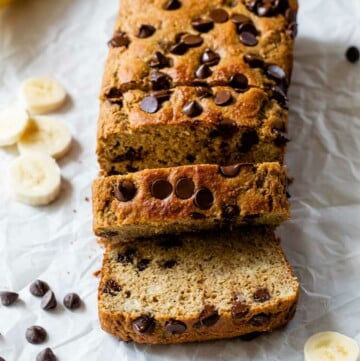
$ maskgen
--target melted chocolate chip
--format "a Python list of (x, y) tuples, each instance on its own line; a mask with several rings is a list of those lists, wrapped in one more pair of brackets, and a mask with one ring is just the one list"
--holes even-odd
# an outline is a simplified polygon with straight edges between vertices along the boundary
[(154, 181), (151, 185), (151, 192), (152, 196), (158, 199), (162, 200), (166, 198), (171, 195), (173, 188), (171, 184), (171, 183), (166, 180), (162, 179), (161, 179)]
[(188, 35), (183, 38), (183, 42), (186, 46), (191, 47), (196, 47), (200, 46), (203, 42), (203, 39), (198, 35)]
[(204, 64), (201, 64), (197, 70), (196, 70), (195, 74), (197, 78), (202, 79), (208, 78), (208, 77), (212, 75), (212, 72), (208, 65)]
[(106, 97), (112, 99), (110, 100), (122, 98), (122, 94), (123, 95), (121, 90), (115, 87), (112, 87), (108, 90), (107, 90), (105, 95)]
[(285, 146), (290, 140), (287, 136), (287, 134), (286, 133), (281, 131), (277, 129), (273, 129), (273, 133), (276, 134), (276, 139), (275, 137), (274, 143), (276, 146), (281, 147)]
[(241, 169), (241, 165), (239, 164), (235, 164), (237, 165), (224, 166), (220, 166), (219, 169), (221, 174), (225, 177), (226, 177), (230, 178), (235, 177), (239, 174)]
[(260, 313), (260, 314), (253, 316), (249, 321), (251, 325), (259, 327), (259, 326), (263, 326), (269, 323), (270, 319), (271, 319), (270, 315), (268, 315), (264, 313)]
[(239, 320), (245, 317), (248, 313), (250, 309), (248, 305), (247, 305), (243, 302), (239, 301), (235, 301), (233, 305), (231, 310), (232, 316), (234, 320)]
[(131, 248), (129, 248), (123, 253), (125, 254), (118, 254), (117, 261), (117, 262), (125, 264), (130, 263), (134, 262), (133, 261), (134, 256), (136, 252), (135, 249)]
[(248, 80), (246, 76), (240, 73), (236, 73), (230, 78), (229, 85), (237, 91), (242, 92), (246, 91), (248, 88)]
[(214, 66), (218, 64), (220, 62), (220, 58), (219, 54), (215, 52), (210, 49), (206, 49), (202, 55), (201, 58), (201, 63), (210, 66)]
[(285, 12), (289, 7), (289, 5), (288, 0), (252, 0), (248, 2), (247, 1), (246, 5), (249, 10), (253, 12), (259, 16), (264, 17), (274, 16), (278, 14), (285, 13)]
[(143, 98), (140, 104), (140, 108), (145, 112), (151, 114), (156, 113), (159, 109), (160, 105), (158, 100), (156, 97), (152, 96), (148, 96), (144, 98)]
[(196, 328), (206, 327), (210, 327), (216, 324), (220, 317), (217, 311), (213, 306), (205, 306), (205, 309), (201, 312), (199, 317), (199, 321), (194, 324), (193, 327)]
[(114, 189), (114, 194), (116, 198), (117, 199), (122, 202), (126, 202), (131, 201), (134, 197), (137, 191), (135, 186), (133, 182), (129, 180), (123, 180), (116, 185)]
[(144, 270), (149, 266), (150, 262), (150, 260), (148, 259), (143, 259), (139, 261), (136, 266), (137, 267), (139, 271), (143, 271)]
[(274, 64), (271, 64), (266, 67), (266, 73), (269, 77), (273, 79), (279, 83), (282, 83), (285, 79), (286, 81), (286, 74), (284, 70), (279, 66)]
[(203, 110), (201, 105), (196, 101), (191, 101), (190, 103), (186, 104), (183, 108), (183, 113), (188, 116), (192, 118), (198, 116), (202, 113)]
[(165, 261), (162, 266), (162, 267), (166, 269), (170, 269), (174, 267), (177, 263), (176, 260), (167, 260), (169, 261)]
[(39, 344), (44, 343), (47, 337), (47, 333), (45, 329), (43, 327), (39, 326), (33, 326), (31, 327), (30, 327), (26, 330), (25, 337), (28, 342), (32, 344)]
[(242, 23), (244, 24), (239, 24), (237, 28), (237, 32), (240, 34), (244, 32), (248, 32), (256, 36), (258, 35), (258, 32), (256, 28), (253, 23)]
[(183, 199), (187, 199), (191, 198), (194, 193), (195, 188), (195, 184), (194, 183), (190, 178), (184, 178), (186, 177), (178, 179), (175, 186), (175, 193), (178, 198)]
[(234, 24), (239, 25), (241, 24), (252, 23), (251, 19), (248, 17), (242, 14), (233, 14), (231, 18), (231, 20)]
[(204, 214), (196, 212), (192, 212), (189, 214), (192, 219), (197, 220), (201, 220), (206, 218), (206, 216)]
[(159, 71), (153, 71), (150, 77), (150, 82), (151, 80), (153, 90), (161, 90), (170, 88), (171, 86), (172, 79), (166, 74)]
[(217, 128), (220, 133), (221, 136), (226, 139), (230, 138), (238, 131), (238, 127), (235, 121), (228, 119), (223, 119), (217, 126)]
[(141, 316), (139, 317), (133, 321), (132, 325), (135, 332), (139, 334), (150, 334), (154, 331), (155, 327), (155, 323), (154, 319), (148, 316)]
[(78, 294), (74, 293), (68, 293), (64, 298), (63, 303), (66, 308), (70, 310), (75, 310), (81, 307), (81, 300)]
[(150, 25), (141, 25), (137, 35), (136, 36), (140, 38), (147, 38), (153, 35), (156, 30), (156, 28)]
[(186, 324), (180, 321), (170, 319), (172, 320), (167, 321), (165, 327), (166, 332), (172, 335), (179, 334), (181, 334), (185, 332), (187, 328)]
[(188, 48), (183, 42), (179, 42), (171, 47), (170, 50), (171, 53), (177, 55), (183, 55), (187, 52)]
[(264, 63), (263, 59), (259, 56), (252, 54), (245, 54), (244, 57), (244, 61), (252, 68), (263, 68), (264, 64)]
[(212, 206), (214, 201), (214, 197), (212, 193), (209, 189), (205, 188), (200, 188), (202, 189), (197, 190), (195, 194), (194, 202), (195, 206), (201, 209), (206, 210), (211, 208)]
[(271, 297), (267, 288), (259, 288), (261, 289), (257, 289), (253, 296), (254, 301), (258, 302), (263, 303), (269, 300)]
[(212, 89), (208, 87), (196, 87), (196, 91), (197, 95), (200, 99), (205, 98), (207, 98), (213, 96)]
[(257, 45), (258, 43), (258, 39), (257, 41), (256, 35), (253, 34), (253, 32), (246, 31), (242, 31), (240, 35), (239, 36), (240, 41), (246, 46), (248, 46), (252, 47)]
[(46, 292), (41, 301), (41, 308), (45, 310), (51, 310), (57, 307), (57, 301), (55, 295), (53, 291), (50, 290)]
[(157, 68), (161, 69), (162, 68), (167, 67), (170, 65), (170, 61), (169, 60), (165, 55), (158, 51), (154, 53), (151, 59), (148, 64), (149, 64), (149, 66), (153, 68)]
[(196, 19), (192, 21), (192, 25), (194, 29), (200, 32), (205, 33), (209, 31), (214, 28), (214, 23), (212, 20), (208, 19)]
[(214, 9), (210, 11), (210, 18), (216, 23), (224, 23), (228, 21), (229, 17), (228, 13), (223, 9), (217, 8), (219, 9)]
[(50, 348), (46, 348), (46, 349), (37, 354), (36, 359), (36, 361), (57, 361), (57, 358), (53, 352)]
[(232, 97), (231, 92), (226, 90), (221, 90), (223, 91), (219, 91), (215, 96), (215, 98), (214, 100), (216, 105), (221, 106), (225, 106), (232, 102)]
[(45, 282), (41, 280), (36, 280), (31, 284), (29, 289), (31, 294), (36, 297), (43, 297), (48, 290), (50, 289), (49, 285)]
[(130, 44), (130, 40), (126, 33), (124, 32), (118, 32), (116, 33), (115, 33), (113, 38), (108, 42), (108, 46), (111, 47), (115, 48), (116, 47), (122, 47), (122, 46), (126, 47)]
[(240, 210), (238, 206), (236, 205), (227, 205), (229, 206), (225, 206), (222, 211), (222, 217), (228, 220), (232, 220), (238, 217), (240, 213)]
[(258, 144), (259, 140), (258, 134), (257, 134), (256, 130), (247, 130), (242, 134), (241, 139), (241, 144), (239, 147), (239, 151), (244, 153), (250, 151), (251, 149), (254, 145)]
[(122, 289), (122, 288), (116, 281), (112, 280), (108, 280), (105, 284), (102, 290), (103, 293), (109, 294), (113, 296), (117, 294), (116, 293), (121, 291)]
[(278, 86), (274, 86), (270, 89), (272, 90), (272, 98), (278, 101), (278, 102), (283, 108), (288, 109), (288, 98), (286, 94), (282, 88)]
[(176, 10), (180, 8), (181, 6), (181, 2), (178, 0), (168, 0), (164, 3), (163, 8), (166, 10)]
[(19, 295), (16, 293), (15, 292), (3, 291), (4, 292), (0, 292), (0, 298), (2, 305), (6, 306), (10, 306), (11, 305), (17, 301)]
[(351, 63), (356, 63), (359, 61), (360, 57), (360, 52), (358, 48), (354, 46), (352, 46), (348, 48), (346, 52), (346, 56), (347, 60)]

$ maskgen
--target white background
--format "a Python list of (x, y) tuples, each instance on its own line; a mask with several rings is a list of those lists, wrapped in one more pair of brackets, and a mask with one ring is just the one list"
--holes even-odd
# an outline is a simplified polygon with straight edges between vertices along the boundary
[[(243, 360), (302, 360), (303, 344), (310, 335), (318, 331), (335, 330), (360, 340), (360, 66), (347, 63), (344, 57), (345, 48), (353, 44), (360, 46), (360, 0), (302, 0), (299, 18), (300, 31), (296, 46), (296, 59), (291, 92), (290, 134), (292, 139), (287, 158), (289, 173), (297, 179), (292, 187), (292, 220), (279, 229), (287, 255), (302, 285), (298, 312), (288, 327), (248, 343), (238, 340), (175, 346), (141, 346), (119, 342), (101, 331), (97, 320), (96, 293), (98, 279), (91, 274), (100, 267), (102, 252), (91, 232), (91, 203), (84, 199), (91, 196), (90, 185), (97, 172), (95, 153), (95, 138), (98, 109), (97, 97), (107, 51), (106, 42), (110, 36), (118, 4), (117, 0), (21, 0), (12, 7), (0, 12), (0, 106), (15, 100), (22, 80), (35, 75), (49, 75), (60, 79), (72, 98), (56, 117), (70, 126), (75, 139), (72, 151), (60, 163), (63, 175), (63, 188), (61, 198), (49, 207), (32, 208), (13, 202), (8, 184), (8, 165), (16, 156), (16, 149), (0, 150), (0, 289), (19, 291), (21, 300), (11, 308), (0, 307), (0, 355), (8, 361), (35, 360), (35, 355), (45, 347), (52, 347), (60, 361), (142, 360)], [(47, 280), (61, 303), (55, 312), (44, 312), (39, 305), (40, 301), (28, 293), (29, 284), (36, 278)], [(24, 337), (25, 329), (36, 323), (48, 329), (49, 337), (45, 346), (28, 345)], [(61, 299), (70, 291), (79, 292), (86, 306), (76, 313), (62, 308)]]

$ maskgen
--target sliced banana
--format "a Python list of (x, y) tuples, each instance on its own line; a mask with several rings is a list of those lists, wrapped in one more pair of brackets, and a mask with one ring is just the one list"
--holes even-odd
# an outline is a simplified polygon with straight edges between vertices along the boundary
[(24, 81), (21, 86), (20, 96), (24, 103), (27, 109), (33, 114), (46, 114), (53, 111), (57, 109), (63, 105), (66, 99), (66, 92), (63, 86), (56, 79), (45, 77), (38, 77), (36, 78), (30, 78)]
[(45, 116), (34, 116), (30, 121), (25, 131), (18, 142), (18, 149), (21, 154), (25, 154), (36, 151), (45, 153), (55, 158), (60, 158), (68, 152), (71, 146), (71, 140), (72, 140), (70, 132), (66, 125), (63, 124), (52, 118)]
[(61, 179), (60, 170), (55, 160), (46, 154), (34, 152), (30, 154), (20, 156), (11, 164), (10, 171), (10, 178), (15, 198), (20, 202), (34, 206), (47, 205), (56, 199), (60, 192)]
[(304, 349), (305, 361), (357, 361), (359, 356), (359, 347), (355, 340), (340, 333), (327, 331), (318, 333), (310, 337), (305, 344)]
[(0, 146), (7, 146), (15, 144), (19, 140), (25, 129), (27, 125), (29, 120), (29, 116), (25, 109), (15, 106), (10, 106), (0, 111)]

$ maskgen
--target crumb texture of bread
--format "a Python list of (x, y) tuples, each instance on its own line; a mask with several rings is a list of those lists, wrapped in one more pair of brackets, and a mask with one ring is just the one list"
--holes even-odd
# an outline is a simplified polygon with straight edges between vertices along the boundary
[(258, 165), (248, 164), (240, 164), (228, 167), (220, 167), (213, 165), (203, 165), (156, 169), (150, 169), (131, 174), (98, 178), (93, 184), (93, 198), (94, 232), (110, 242), (128, 241), (140, 237), (149, 237), (154, 235), (187, 232), (194, 232), (202, 230), (220, 228), (227, 229), (238, 225), (257, 224), (278, 225), (289, 218), (289, 207), (286, 194), (287, 181), (285, 168), (277, 163), (263, 163)]
[(260, 227), (225, 233), (220, 233), (159, 237), (155, 239), (142, 240), (130, 245), (108, 246), (104, 257), (102, 276), (99, 288), (99, 315), (102, 329), (123, 340), (154, 344), (178, 343), (235, 337), (254, 332), (264, 332), (271, 331), (286, 324), (294, 315), (298, 298), (299, 285), (271, 228)]

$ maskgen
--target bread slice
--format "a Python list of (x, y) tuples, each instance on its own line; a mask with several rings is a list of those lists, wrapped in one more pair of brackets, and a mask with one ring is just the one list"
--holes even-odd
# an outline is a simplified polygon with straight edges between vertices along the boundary
[(107, 238), (107, 242), (114, 241), (127, 241), (140, 237), (147, 237), (159, 234), (194, 232), (201, 230), (237, 225), (256, 224), (277, 225), (289, 218), (289, 206), (287, 200), (286, 185), (287, 181), (285, 168), (278, 163), (263, 163), (261, 164), (239, 164), (228, 167), (219, 167), (215, 165), (203, 165), (145, 170), (122, 176), (114, 176), (99, 178), (93, 183), (93, 198), (94, 230), (96, 235)]
[(299, 285), (271, 228), (254, 227), (240, 231), (220, 233), (173, 236), (146, 240), (127, 245), (108, 246), (104, 258), (98, 297), (99, 315), (102, 328), (111, 334), (125, 341), (132, 340), (139, 343), (159, 344), (178, 343), (234, 337), (255, 332), (270, 331), (284, 325), (293, 317), (298, 299)]

